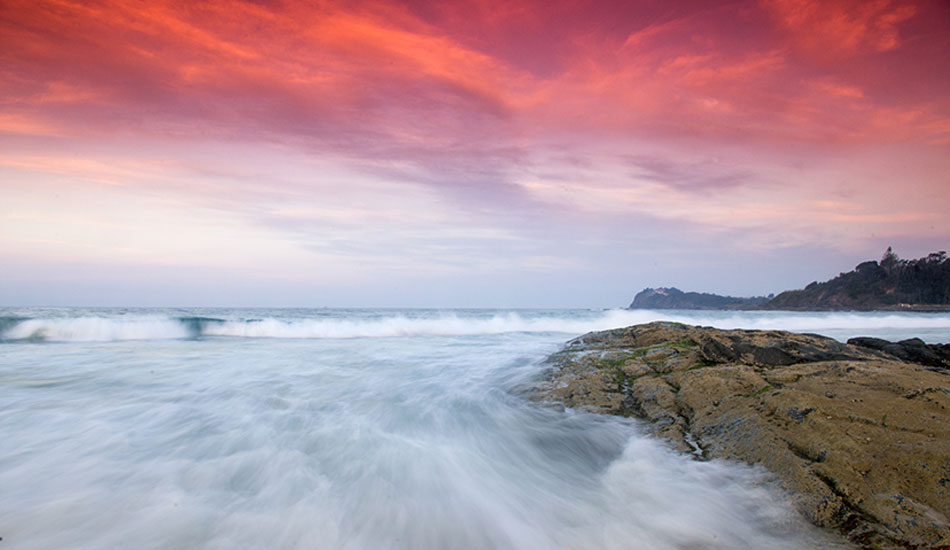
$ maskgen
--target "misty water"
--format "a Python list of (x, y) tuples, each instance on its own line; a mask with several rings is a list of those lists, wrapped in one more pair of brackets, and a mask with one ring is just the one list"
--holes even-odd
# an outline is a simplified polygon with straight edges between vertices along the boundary
[(524, 399), (522, 392), (544, 373), (543, 359), (569, 339), (584, 332), (664, 319), (729, 328), (780, 328), (826, 334), (841, 340), (856, 335), (948, 341), (949, 314), (879, 314), (727, 312), (416, 310), (233, 310), (5, 309), (0, 318), (0, 546), (21, 549), (99, 548), (478, 549), (780, 549), (825, 548), (838, 544), (797, 517), (763, 471), (736, 463), (697, 461), (670, 450), (634, 421), (539, 406)]

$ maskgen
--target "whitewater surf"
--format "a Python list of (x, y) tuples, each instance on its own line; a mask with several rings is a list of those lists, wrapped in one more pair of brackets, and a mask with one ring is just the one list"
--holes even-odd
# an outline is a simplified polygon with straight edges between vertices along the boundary
[[(520, 392), (544, 373), (543, 359), (578, 333), (644, 322), (661, 312), (568, 310), (386, 310), (8, 309), (0, 312), (0, 488), (0, 535), (3, 544), (20, 549), (135, 547), (139, 548), (514, 549), (778, 549), (827, 548), (840, 543), (806, 524), (789, 508), (763, 471), (730, 462), (697, 462), (648, 437), (636, 422), (544, 407), (524, 400)], [(865, 334), (889, 337), (948, 334), (950, 315), (856, 314), (794, 314), (718, 312), (662, 312), (663, 317), (700, 324), (740, 324), (750, 328), (790, 328), (829, 333), (839, 338)]]

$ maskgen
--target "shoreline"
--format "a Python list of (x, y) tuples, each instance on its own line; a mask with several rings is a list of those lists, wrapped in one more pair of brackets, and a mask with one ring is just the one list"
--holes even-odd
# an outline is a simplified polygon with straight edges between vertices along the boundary
[(737, 460), (764, 466), (793, 497), (793, 504), (813, 524), (837, 531), (862, 548), (950, 548), (950, 370), (950, 361), (929, 366), (908, 362), (883, 351), (815, 335), (770, 330), (723, 330), (664, 322), (658, 322), (587, 334), (571, 341), (548, 359), (552, 367), (532, 397), (537, 401), (607, 414), (639, 418), (648, 421), (655, 435), (669, 442), (676, 449), (703, 459)]
[(873, 308), (848, 308), (796, 307), (777, 307), (747, 306), (704, 308), (685, 308), (660, 308), (638, 307), (626, 307), (625, 310), (632, 311), (718, 311), (729, 312), (733, 311), (752, 312), (756, 311), (773, 312), (807, 312), (836, 313), (910, 312), (917, 313), (950, 313), (950, 305), (930, 304), (899, 304), (892, 306)]

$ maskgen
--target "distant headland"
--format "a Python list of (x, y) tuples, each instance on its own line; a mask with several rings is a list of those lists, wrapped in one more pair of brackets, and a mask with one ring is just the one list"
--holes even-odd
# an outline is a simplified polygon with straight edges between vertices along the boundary
[(708, 293), (686, 292), (674, 287), (668, 288), (647, 288), (637, 294), (628, 309), (745, 309), (762, 305), (768, 302), (771, 297), (740, 297), (724, 296)]
[(774, 296), (745, 298), (693, 292), (685, 292), (675, 288), (647, 288), (637, 294), (628, 309), (716, 309), (828, 311), (839, 310), (871, 311), (880, 310), (950, 311), (950, 262), (945, 251), (935, 252), (916, 260), (903, 260), (889, 247), (880, 261), (871, 260), (859, 264), (851, 271), (824, 282), (813, 282), (798, 290), (788, 290)]

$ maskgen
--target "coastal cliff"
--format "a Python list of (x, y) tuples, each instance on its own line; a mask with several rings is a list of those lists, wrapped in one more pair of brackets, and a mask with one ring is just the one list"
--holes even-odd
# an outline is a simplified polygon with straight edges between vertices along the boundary
[[(800, 511), (816, 525), (836, 529), (863, 548), (950, 548), (950, 346), (935, 346), (912, 340), (896, 344), (874, 339), (846, 344), (821, 336), (775, 331), (722, 330), (659, 322), (582, 335), (550, 358), (551, 369), (534, 396), (536, 400), (599, 413), (637, 417), (649, 421), (656, 435), (669, 441), (673, 447), (699, 457), (737, 460), (761, 465), (774, 474)], [(901, 350), (907, 358), (925, 355), (929, 364), (909, 363), (895, 354)]]
[(755, 297), (747, 298), (717, 295), (708, 293), (684, 292), (674, 287), (669, 288), (647, 288), (637, 294), (628, 309), (692, 309), (696, 310), (707, 309), (745, 309), (766, 303), (770, 298), (766, 297)]

